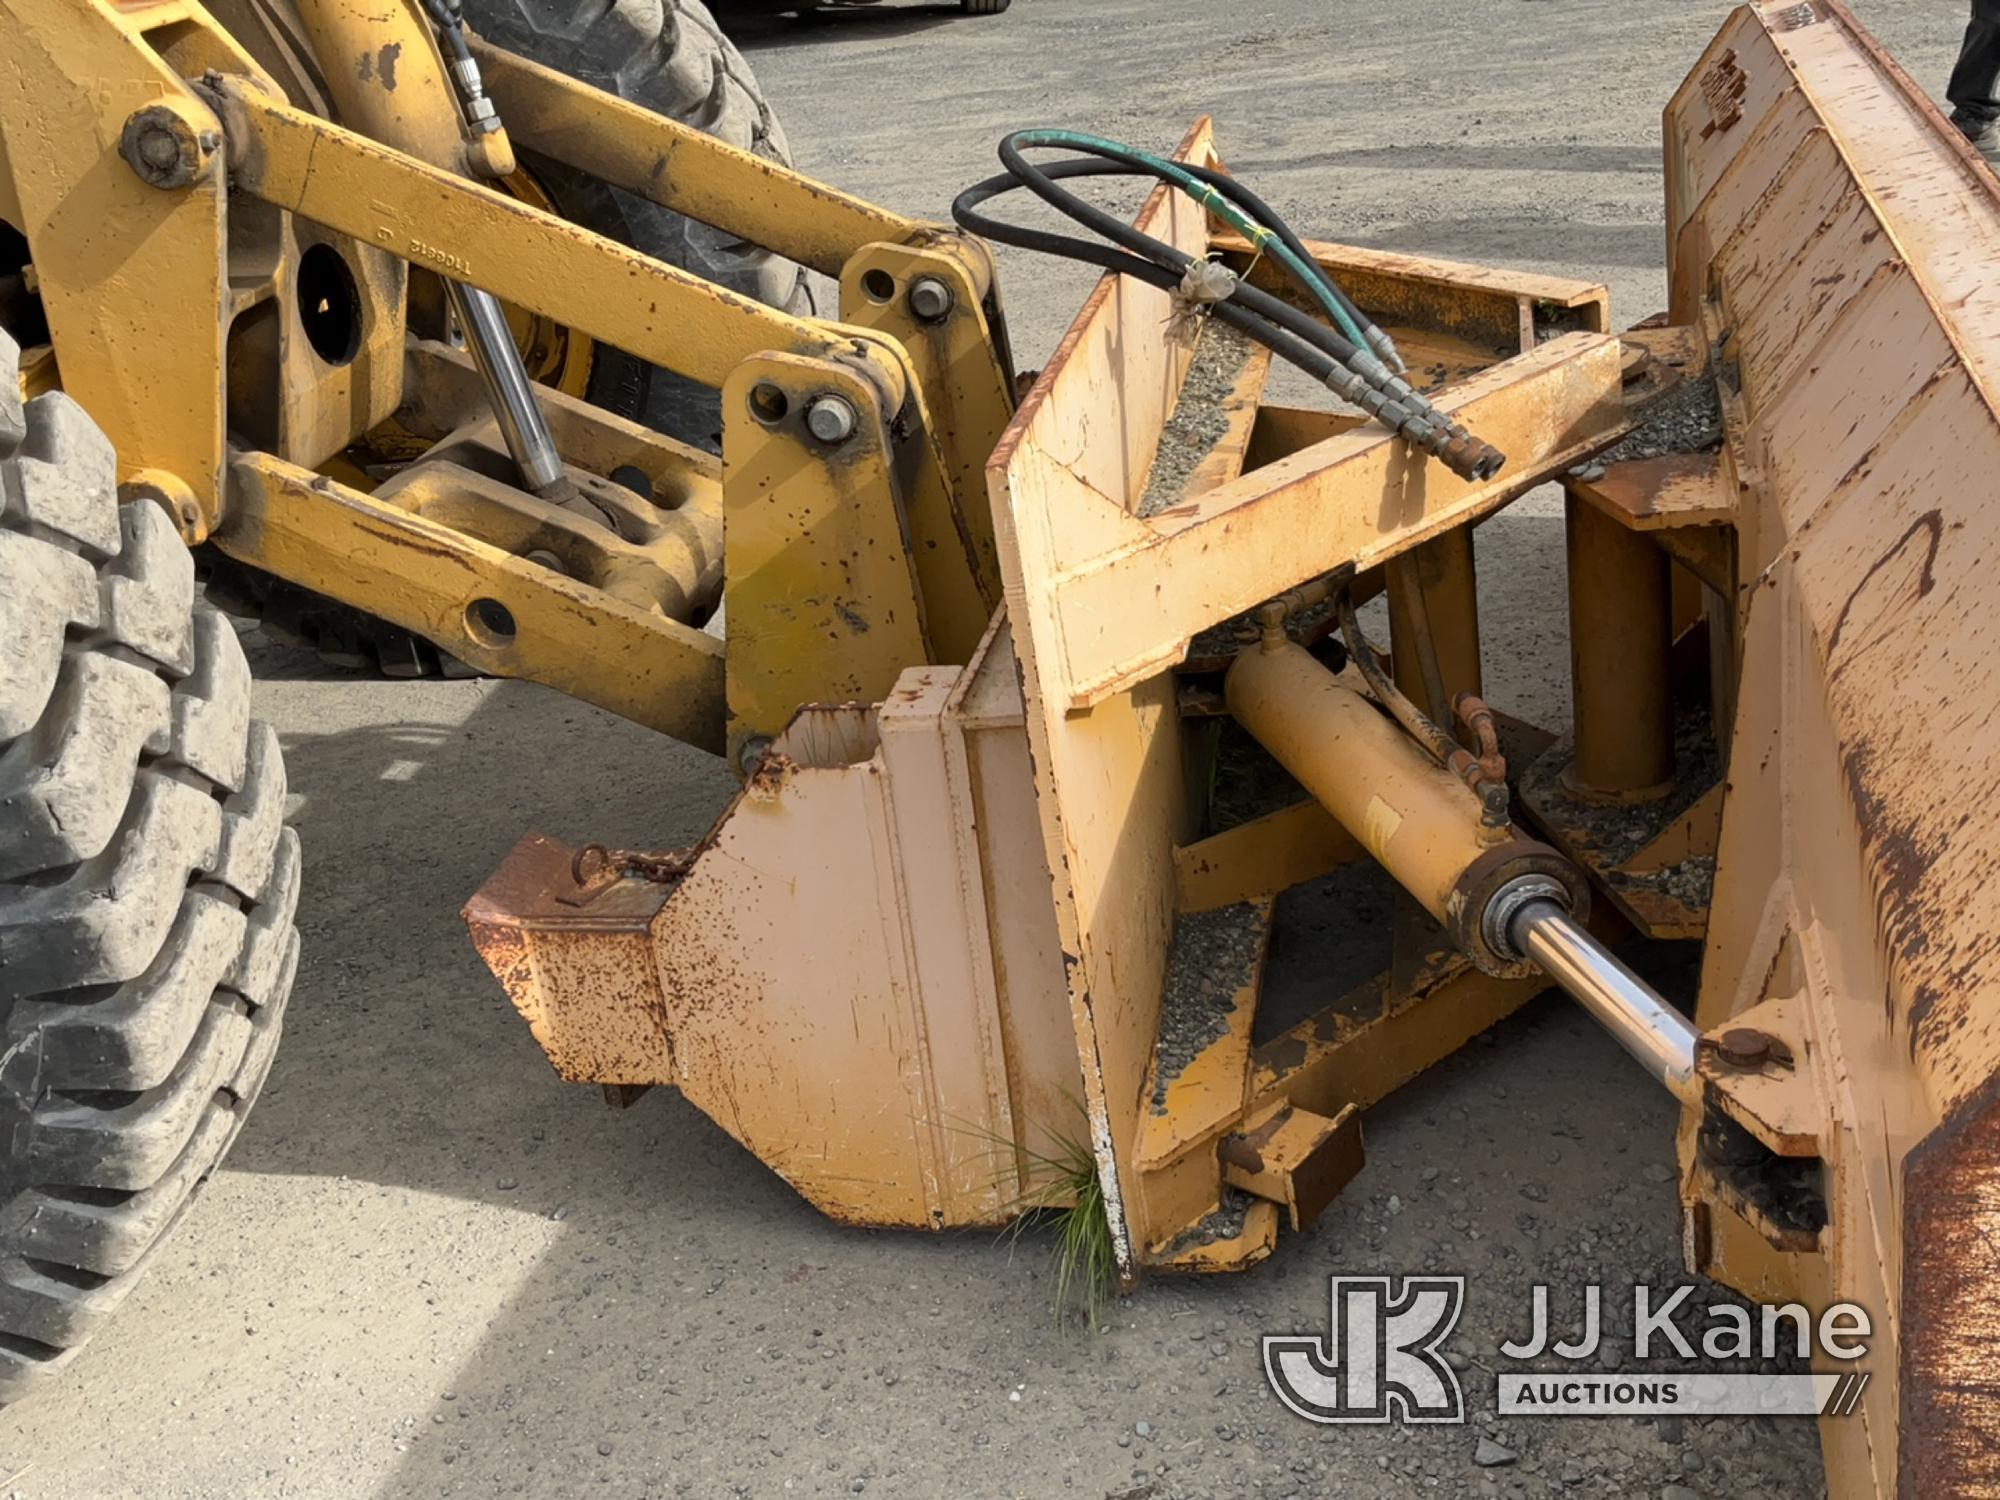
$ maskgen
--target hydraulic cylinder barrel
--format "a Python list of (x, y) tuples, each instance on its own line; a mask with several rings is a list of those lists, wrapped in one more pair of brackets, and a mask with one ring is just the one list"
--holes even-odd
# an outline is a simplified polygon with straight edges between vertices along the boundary
[(1520, 974), (1524, 962), (1540, 969), (1577, 999), (1655, 1078), (1685, 1098), (1693, 1087), (1694, 1031), (1677, 1012), (1588, 933), (1578, 918), (1588, 893), (1575, 865), (1545, 845), (1518, 836), (1496, 846), (1480, 840), (1481, 805), (1473, 793), (1363, 694), (1281, 635), (1240, 653), (1225, 682), (1229, 711), (1444, 928), (1482, 970)]

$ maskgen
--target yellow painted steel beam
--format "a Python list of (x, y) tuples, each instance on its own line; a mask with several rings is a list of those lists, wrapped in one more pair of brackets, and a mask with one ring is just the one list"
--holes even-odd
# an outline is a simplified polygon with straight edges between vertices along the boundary
[(1279, 1100), (1332, 1116), (1351, 1103), (1365, 1109), (1380, 1101), (1548, 988), (1550, 980), (1538, 973), (1519, 979), (1497, 979), (1469, 966), (1457, 969), (1421, 993), (1389, 1005), (1383, 976), (1368, 980), (1359, 990), (1258, 1047), (1253, 1055), (1251, 1111)]
[(1473, 522), (1615, 437), (1624, 425), (1620, 388), (1621, 350), (1616, 338), (1579, 332), (1493, 367), (1441, 395), (1439, 406), (1510, 456), (1506, 469), (1489, 481), (1463, 481), (1377, 426), (1360, 427), (1202, 495), (1142, 528), (1128, 527), (1129, 541), (1053, 580), (1052, 601), (1074, 709), (1090, 705), (1177, 662), (1193, 635), (1268, 598), (1281, 583), (1346, 567), (1370, 568), (1453, 527)]
[[(218, 502), (224, 459), (224, 339), (230, 295), (222, 228), (228, 185), (213, 151), (218, 122), (145, 40), (145, 27), (182, 19), (179, 9), (80, 4), (73, 0), (0, 0), (0, 35), (6, 36), (6, 66), (0, 69), (0, 131), (12, 201), (7, 215), (26, 236), (67, 389), (106, 431), (117, 450), (123, 477), (145, 468), (170, 473), (186, 483), (202, 515), (195, 534), (205, 529)], [(145, 181), (121, 154), (126, 126), (144, 110), (154, 137), (184, 145), (183, 171), (163, 187)], [(254, 64), (216, 33), (202, 35), (218, 65), (253, 72)]]
[[(1611, 332), (1609, 295), (1603, 284), (1309, 239), (1304, 244), (1316, 263), (1333, 275), (1358, 305), (1387, 326), (1447, 333), (1508, 354), (1533, 348), (1540, 329), (1550, 323), (1565, 330)], [(1215, 236), (1214, 248), (1248, 268), (1253, 283), (1284, 295), (1296, 294), (1275, 261), (1254, 254), (1249, 243), (1231, 232)]]
[(255, 453), (233, 463), (227, 522), (213, 539), (226, 554), (342, 600), (365, 600), (368, 608), (488, 673), (537, 681), (715, 753), (723, 746), (723, 644), (713, 637), (294, 465)]
[(1308, 798), (1175, 850), (1179, 911), (1205, 911), (1278, 892), (1317, 877), (1366, 853), (1362, 846), (1316, 799)]
[[(1203, 996), (1217, 1009), (1215, 1035), (1172, 1073), (1162, 1072), (1166, 1060), (1156, 1051), (1150, 1067), (1144, 1096), (1152, 1102), (1141, 1118), (1135, 1162), (1141, 1173), (1154, 1173), (1241, 1123), (1244, 1111), (1254, 1022), (1270, 940), (1276, 896), (1264, 895), (1216, 919), (1240, 931), (1249, 956), (1239, 982), (1229, 994)], [(1175, 961), (1170, 950), (1170, 972)]]
[(951, 231), (903, 217), (813, 180), (782, 165), (485, 42), (472, 45), (488, 89), (516, 143), (613, 185), (836, 278), (859, 247), (878, 240), (907, 242), (925, 234)]
[(238, 80), (224, 79), (212, 92), (223, 114), (234, 188), (564, 324), (651, 363), (719, 388), (739, 363), (766, 350), (865, 360), (894, 408), (904, 401), (906, 380), (901, 352), (860, 331), (792, 316), (545, 212), (291, 107)]

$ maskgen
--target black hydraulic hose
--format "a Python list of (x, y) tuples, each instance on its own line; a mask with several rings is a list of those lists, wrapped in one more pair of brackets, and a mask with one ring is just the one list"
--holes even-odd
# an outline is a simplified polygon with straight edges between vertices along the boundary
[[(1306, 265), (1315, 263), (1311, 252), (1283, 218), (1254, 191), (1229, 174), (1190, 162), (1175, 162), (1174, 167), (1232, 201)], [(1072, 203), (1089, 214), (1082, 222), (1117, 242), (1125, 242), (1124, 237), (1146, 238), (1131, 226), (1057, 189), (1054, 197), (1042, 189), (1062, 174), (1030, 163), (1018, 143), (1019, 131), (1003, 141), (999, 152), (1003, 162), (1021, 182), (1063, 212), (1072, 213)], [(1114, 143), (1072, 140), (1068, 147), (1127, 169), (1123, 175), (1142, 175), (1165, 181), (1144, 154), (1118, 148)], [(1332, 277), (1322, 275), (1318, 282), (1361, 329), (1377, 337), (1392, 355), (1393, 347)], [(1037, 186), (1036, 177), (1044, 178), (1043, 186)], [(1316, 289), (1303, 287), (1310, 296)]]
[[(954, 206), (955, 219), (965, 228), (995, 242), (1095, 265), (1172, 293), (1182, 285), (1182, 275), (1150, 260), (1101, 244), (990, 219), (969, 206), (978, 190), (990, 184), (981, 184), (962, 195)], [(1309, 341), (1271, 323), (1249, 309), (1226, 301), (1210, 305), (1210, 311), (1220, 320), (1323, 382), (1343, 368), (1334, 355), (1322, 346), (1319, 337)], [(1312, 325), (1318, 334), (1339, 338), (1321, 325)], [(1010, 186), (1009, 179), (992, 179)]]
[[(1309, 295), (1323, 288), (1332, 294), (1333, 304), (1351, 317), (1345, 340), (1355, 353), (1337, 356), (1360, 380), (1389, 399), (1428, 418), (1434, 408), (1381, 357), (1381, 350), (1394, 357), (1394, 345), (1360, 312), (1330, 278), (1315, 270), (1311, 254), (1268, 205), (1250, 193), (1258, 209), (1243, 207), (1263, 234), (1277, 239), (1288, 253), (1279, 260), (1291, 260), (1290, 273)], [(1055, 185), (1058, 173), (1030, 162), (1021, 144), (1043, 133), (1029, 131), (1013, 133), (1001, 141), (998, 154), (1011, 175), (1047, 203), (1106, 238), (1150, 259), (1163, 251), (1175, 261), (1191, 262), (1193, 258), (1148, 236), (1104, 210)], [(1066, 134), (1069, 143), (1089, 157), (1115, 163), (1132, 173), (1169, 182), (1185, 191), (1185, 185), (1162, 173), (1166, 165), (1102, 139), (1085, 139)], [(1297, 312), (1282, 301), (1244, 283), (1240, 294), (1270, 320), (1284, 322), (1271, 309), (1280, 307)], [(1177, 162), (1170, 169), (1205, 185), (1227, 176), (1204, 168), (1192, 172)], [(1351, 339), (1374, 340), (1380, 347), (1364, 353)], [(1303, 317), (1301, 325), (1289, 325), (1303, 336), (1302, 325), (1321, 326), (1315, 318)], [(1411, 433), (1413, 440), (1423, 442), (1421, 434)], [(1448, 428), (1452, 425), (1437, 418), (1438, 425)]]
[[(1230, 199), (1257, 219), (1299, 258), (1311, 262), (1315, 258), (1300, 237), (1261, 197), (1239, 180), (1224, 172), (1190, 163), (1181, 163), (1182, 169)], [(1362, 312), (1336, 280), (1329, 276), (1324, 279), (1324, 285), (1345, 310), (1366, 329), (1375, 328), (1375, 323)]]
[[(1039, 166), (1032, 164), (1011, 137), (1001, 142), (1000, 155), (1009, 175), (987, 181), (1011, 187), (1024, 187), (1072, 219), (1133, 254), (1184, 274), (1197, 258), (1120, 220), (1117, 216), (1056, 185), (1059, 178), (1094, 175), (1154, 175), (1137, 156), (1128, 159), (1105, 150), (1096, 154), (1108, 165), (1108, 174), (1091, 170), (1089, 157)], [(1362, 353), (1358, 345), (1309, 315), (1261, 289), (1239, 282), (1231, 296), (1265, 319), (1321, 347), (1343, 365), (1351, 367)]]
[[(967, 188), (953, 204), (953, 217), (963, 228), (1001, 243), (1098, 265), (1174, 292), (1197, 258), (1128, 224), (1056, 185), (1060, 179), (1087, 176), (1158, 175), (1148, 167), (1101, 156), (1066, 159), (1040, 166), (1029, 163), (1010, 137), (1000, 149), (1009, 171)], [(1225, 299), (1208, 305), (1226, 322), (1300, 367), (1422, 450), (1433, 453), (1464, 478), (1484, 479), (1499, 471), (1505, 457), (1439, 411), (1370, 352), (1364, 351), (1327, 325), (1280, 298), (1239, 280)], [(1120, 249), (999, 220), (981, 212), (979, 206), (994, 197), (1024, 186), (1073, 220), (1101, 234)]]
[[(959, 226), (1002, 244), (1108, 265), (1102, 257), (1105, 247), (1094, 242), (997, 220), (977, 210), (980, 203), (1025, 185), (1009, 173), (986, 179), (960, 193), (951, 210)], [(1351, 340), (1299, 309), (1261, 289), (1239, 282), (1231, 295), (1259, 317), (1322, 349), (1343, 366), (1361, 352)], [(1118, 229), (1117, 235), (1106, 236), (1128, 256), (1168, 271), (1171, 277), (1154, 284), (1176, 287), (1197, 258), (1114, 218), (1066, 192), (1054, 188), (1061, 201), (1089, 211), (1091, 228), (1098, 214)], [(1136, 175), (1117, 163), (1075, 158), (1037, 169), (1037, 175), (1051, 180), (1071, 177)]]
[(456, 61), (467, 63), (473, 62), (463, 30), (463, 12), (447, 0), (422, 0), (423, 7)]
[(1450, 766), (1453, 751), (1464, 753), (1463, 749), (1451, 735), (1426, 715), (1394, 683), (1381, 667), (1359, 624), (1349, 591), (1343, 588), (1336, 600), (1337, 619), (1350, 657), (1355, 662), (1379, 702), (1441, 765)]

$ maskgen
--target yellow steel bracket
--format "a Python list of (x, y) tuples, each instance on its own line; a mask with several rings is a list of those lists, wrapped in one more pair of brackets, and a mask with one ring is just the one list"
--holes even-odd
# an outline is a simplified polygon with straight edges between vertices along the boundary
[(772, 348), (819, 356), (847, 350), (875, 360), (903, 398), (904, 371), (897, 353), (874, 339), (856, 351), (854, 333), (771, 308), (518, 200), (287, 105), (240, 79), (226, 78), (213, 82), (228, 141), (232, 184), (241, 192), (385, 249), (412, 263), (489, 291), (504, 301), (567, 324), (652, 363), (719, 389), (737, 363)]
[(220, 123), (146, 41), (147, 33), (175, 25), (207, 54), (200, 61), (254, 73), (255, 65), (214, 30), (181, 25), (202, 15), (195, 6), (115, 8), (66, 0), (0, 0), (0, 33), (9, 38), (6, 65), (0, 72), (0, 142), (0, 177), (12, 178), (12, 216), (33, 247), (42, 303), (61, 355), (63, 385), (117, 440), (123, 475), (144, 467), (180, 477), (198, 508), (190, 539), (199, 539), (214, 514), (222, 480), (224, 331), (235, 308), (223, 249), (226, 182), (220, 165)]
[[(487, 85), (519, 145), (841, 280), (843, 321), (894, 339), (908, 358), (941, 473), (923, 461), (912, 479), (911, 522), (920, 529), (950, 521), (961, 542), (941, 554), (925, 548), (918, 557), (940, 660), (966, 661), (999, 600), (1000, 586), (983, 465), (1013, 412), (1013, 393), (993, 263), (985, 245), (950, 228), (900, 216), (551, 69), (483, 43), (474, 44)], [(969, 573), (956, 559), (971, 554)]]
[[(928, 589), (935, 614), (943, 603), (976, 611), (977, 619), (938, 621), (950, 640), (977, 639), (1000, 596), (999, 568), (983, 468), (1013, 413), (1012, 374), (1006, 367), (990, 253), (979, 242), (951, 234), (918, 245), (877, 242), (861, 247), (840, 274), (842, 319), (893, 337), (909, 356), (957, 497), (957, 521), (976, 566), (972, 590), (947, 601)], [(969, 651), (947, 659), (964, 660)]]
[[(986, 409), (971, 440), (951, 432), (951, 466), (911, 357), (897, 341), (871, 331), (796, 317), (720, 287), (535, 208), (282, 104), (235, 79), (212, 85), (225, 119), (237, 189), (493, 293), (503, 299), (626, 350), (641, 359), (721, 389), (744, 362), (773, 351), (844, 364), (860, 372), (874, 394), (868, 405), (897, 419), (897, 472), (919, 548), (919, 570), (936, 625), (933, 657), (905, 657), (900, 664), (969, 658), (998, 595), (983, 488), (966, 491), (1001, 416), (989, 376)], [(939, 259), (937, 268), (963, 288), (977, 317), (976, 283), (959, 260)]]
[(722, 750), (723, 643), (705, 634), (426, 517), (266, 455), (252, 453), (232, 465), (231, 547), (287, 579), (340, 599), (366, 598), (385, 618), (432, 641), (486, 673), (531, 678), (709, 751)]
[(840, 363), (773, 353), (738, 364), (723, 389), (726, 554), (723, 608), (729, 643), (727, 667), (730, 753), (742, 766), (784, 727), (802, 702), (874, 702), (887, 697), (903, 668), (932, 660), (915, 553), (920, 544), (896, 482), (894, 441), (875, 390), (859, 373)]

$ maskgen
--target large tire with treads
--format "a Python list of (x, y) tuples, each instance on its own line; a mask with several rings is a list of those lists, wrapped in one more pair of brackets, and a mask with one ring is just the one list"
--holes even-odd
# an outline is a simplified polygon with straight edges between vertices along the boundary
[(73, 400), (58, 392), (19, 402), (16, 344), (0, 331), (0, 1026), (0, 1401), (16, 1400), (65, 1363), (130, 1290), (148, 1258), (227, 1150), (268, 1073), (297, 959), (298, 838), (283, 822), (287, 786), (275, 732), (250, 717), (250, 672), (233, 627), (195, 597), (194, 563), (164, 511), (151, 502), (118, 503), (112, 446)]

